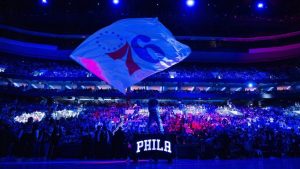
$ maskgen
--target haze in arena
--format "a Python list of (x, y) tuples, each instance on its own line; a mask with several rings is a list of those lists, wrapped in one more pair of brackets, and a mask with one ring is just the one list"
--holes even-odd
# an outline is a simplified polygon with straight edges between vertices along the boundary
[(300, 161), (300, 2), (296, 0), (230, 0), (120, 0), (5, 0), (0, 2), (0, 169), (38, 168), (73, 169), (116, 168), (132, 169), (141, 168), (168, 168), (261, 169), (297, 169)]

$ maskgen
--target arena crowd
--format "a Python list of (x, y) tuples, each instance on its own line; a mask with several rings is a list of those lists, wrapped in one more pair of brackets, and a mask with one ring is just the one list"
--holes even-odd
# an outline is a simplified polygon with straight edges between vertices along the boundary
[[(156, 74), (151, 77), (153, 79), (190, 79), (213, 80), (252, 80), (256, 81), (265, 80), (281, 80), (294, 79), (299, 78), (300, 68), (296, 63), (288, 63), (286, 64), (275, 65), (264, 67), (266, 66), (252, 66), (250, 65), (241, 67), (223, 66), (191, 65), (181, 65), (173, 67), (167, 70)], [(80, 65), (63, 62), (48, 62), (41, 60), (34, 60), (24, 59), (20, 58), (19, 60), (12, 59), (8, 57), (4, 56), (1, 59), (2, 61), (0, 65), (0, 74), (7, 75), (16, 75), (26, 77), (51, 78), (95, 78), (95, 76), (80, 66)], [(281, 70), (285, 70), (284, 72)]]
[[(107, 159), (118, 158), (130, 158), (131, 154), (132, 141), (135, 134), (148, 133), (156, 133), (158, 129), (156, 123), (147, 129), (148, 115), (147, 104), (140, 101), (115, 103), (110, 101), (104, 102), (87, 102), (83, 103), (73, 102), (62, 102), (42, 100), (34, 101), (1, 99), (1, 120), (0, 127), (1, 157), (11, 158), (15, 157), (52, 159), (59, 158)], [(258, 157), (271, 157), (300, 156), (300, 107), (298, 103), (284, 107), (276, 105), (266, 107), (252, 106), (236, 106), (230, 103), (224, 104), (202, 103), (161, 102), (159, 109), (163, 124), (165, 134), (176, 134), (177, 154), (178, 158), (224, 159)]]

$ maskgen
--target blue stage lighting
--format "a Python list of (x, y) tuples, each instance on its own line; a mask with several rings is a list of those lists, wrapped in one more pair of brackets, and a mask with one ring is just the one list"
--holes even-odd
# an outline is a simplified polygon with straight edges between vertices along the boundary
[(248, 87), (251, 88), (253, 87), (253, 83), (248, 83)]
[(115, 4), (115, 5), (119, 4), (119, 0), (113, 0), (113, 4)]
[(194, 6), (195, 2), (194, 0), (187, 0), (186, 3), (187, 6), (190, 7)]
[(262, 9), (266, 6), (265, 5), (263, 2), (258, 2), (257, 4), (257, 8)]
[(47, 4), (48, 2), (48, 0), (41, 0), (41, 1), (43, 4)]

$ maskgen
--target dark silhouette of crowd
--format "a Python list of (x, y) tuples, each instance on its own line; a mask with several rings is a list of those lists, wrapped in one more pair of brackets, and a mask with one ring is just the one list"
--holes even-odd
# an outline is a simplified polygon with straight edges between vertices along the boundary
[[(130, 153), (133, 143), (134, 134), (151, 133), (156, 133), (160, 130), (156, 122), (151, 124), (149, 130), (147, 124), (149, 119), (147, 104), (141, 101), (135, 102), (124, 101), (119, 103), (110, 101), (104, 102), (95, 101), (82, 103), (74, 101), (75, 102), (23, 99), (10, 100), (1, 98), (1, 104), (0, 141), (1, 157), (10, 158), (14, 157), (51, 159), (62, 158), (105, 159), (123, 159), (130, 158)], [(248, 106), (244, 105), (236, 106), (230, 103), (225, 104), (207, 103), (181, 103), (175, 102), (160, 102), (158, 110), (161, 117), (165, 134), (176, 134), (176, 158), (199, 158), (204, 159), (219, 158), (226, 159), (235, 158), (300, 156), (300, 108), (299, 104), (284, 106), (275, 105), (262, 107), (258, 106)], [(26, 117), (25, 121), (18, 122), (15, 117), (26, 113), (30, 114), (35, 111), (44, 112), (45, 116), (40, 118), (34, 115)], [(74, 110), (57, 117), (54, 113), (60, 110)], [(76, 116), (71, 116), (75, 111), (80, 113)]]

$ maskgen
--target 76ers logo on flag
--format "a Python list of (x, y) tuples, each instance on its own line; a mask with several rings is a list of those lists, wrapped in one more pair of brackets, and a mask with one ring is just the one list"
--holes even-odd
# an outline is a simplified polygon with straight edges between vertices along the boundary
[(175, 40), (171, 33), (155, 18), (143, 18), (139, 19), (124, 19), (102, 29), (92, 35), (79, 46), (71, 55), (72, 58), (95, 75), (108, 83), (123, 93), (125, 93), (125, 89), (151, 75), (170, 67), (186, 58), (191, 52), (189, 47)]
[(121, 48), (116, 51), (111, 53), (107, 53), (109, 56), (115, 60), (118, 59), (120, 59), (126, 56), (127, 57), (126, 61), (126, 65), (128, 69), (130, 75), (131, 75), (138, 70), (141, 69), (134, 60), (132, 56), (132, 48), (137, 55), (137, 56), (146, 61), (152, 63), (157, 63), (159, 62), (159, 58), (154, 58), (148, 53), (147, 49), (150, 49), (154, 51), (159, 55), (157, 56), (165, 56), (165, 54), (162, 49), (157, 46), (153, 44), (149, 44), (144, 46), (144, 47), (139, 46), (138, 41), (139, 40), (145, 42), (150, 42), (151, 40), (152, 39), (144, 35), (137, 35), (131, 42), (131, 46), (127, 43), (121, 47)]

